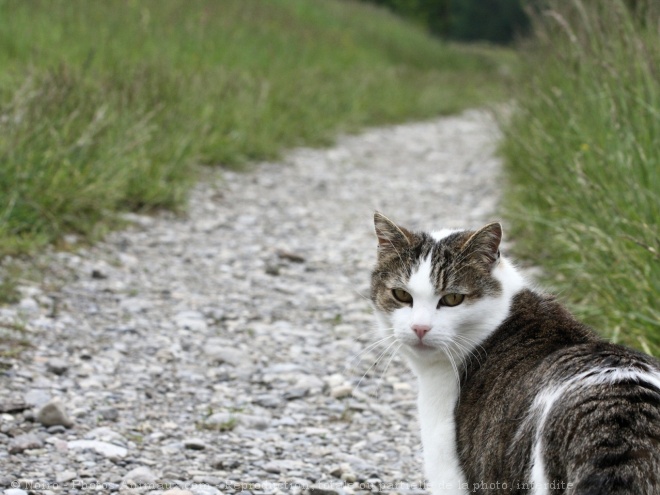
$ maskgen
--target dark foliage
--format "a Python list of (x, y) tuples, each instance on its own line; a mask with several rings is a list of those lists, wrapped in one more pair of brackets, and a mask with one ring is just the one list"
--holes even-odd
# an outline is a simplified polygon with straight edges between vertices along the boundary
[(434, 34), (444, 38), (468, 41), (476, 41), (480, 40), (503, 44), (511, 42), (516, 36), (526, 34), (529, 27), (529, 20), (522, 6), (521, 0), (363, 0), (387, 7), (395, 13), (413, 20), (421, 24)]

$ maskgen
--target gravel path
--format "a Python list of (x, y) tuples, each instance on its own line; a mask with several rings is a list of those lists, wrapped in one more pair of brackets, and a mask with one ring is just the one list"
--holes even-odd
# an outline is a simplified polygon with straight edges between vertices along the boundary
[(212, 172), (193, 192), (187, 218), (164, 214), (155, 218), (129, 215), (131, 226), (92, 248), (43, 255), (43, 282), (21, 286), (23, 298), (17, 306), (0, 308), (0, 322), (25, 325), (34, 346), (17, 359), (5, 358), (0, 362), (0, 487), (6, 494), (47, 493), (255, 494), (268, 493), (350, 494), (376, 492), (422, 494), (421, 453), (415, 406), (415, 381), (399, 359), (388, 354), (373, 366), (383, 348), (364, 351), (376, 340), (367, 298), (369, 274), (376, 252), (371, 220), (375, 208), (411, 227), (430, 228), (474, 225), (490, 218), (495, 207), (499, 164), (492, 154), (497, 136), (494, 122), (484, 112), (472, 111), (436, 121), (370, 130), (358, 136), (341, 138), (333, 149), (295, 149), (280, 163), (264, 163), (249, 173)]

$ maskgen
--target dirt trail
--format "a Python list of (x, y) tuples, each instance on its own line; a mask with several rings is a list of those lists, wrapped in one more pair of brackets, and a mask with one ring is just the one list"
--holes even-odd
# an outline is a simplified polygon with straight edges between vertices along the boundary
[[(218, 171), (194, 189), (187, 218), (130, 216), (134, 225), (90, 249), (44, 255), (43, 264), (50, 266), (42, 286), (24, 286), (21, 304), (0, 310), (1, 321), (25, 323), (34, 347), (8, 364), (0, 379), (0, 406), (4, 412), (0, 432), (0, 486), (9, 494), (39, 493), (89, 493), (102, 484), (100, 493), (163, 493), (175, 486), (198, 495), (224, 493), (365, 493), (379, 488), (390, 493), (421, 493), (422, 469), (415, 406), (415, 382), (399, 360), (380, 346), (364, 352), (375, 337), (368, 299), (368, 280), (375, 253), (371, 216), (376, 209), (412, 228), (475, 226), (493, 217), (498, 191), (499, 162), (493, 155), (497, 133), (494, 121), (484, 112), (474, 111), (430, 122), (369, 130), (359, 135), (340, 139), (332, 149), (295, 149), (280, 163), (264, 163), (245, 175)], [(47, 403), (55, 419), (44, 418), (43, 407)]]

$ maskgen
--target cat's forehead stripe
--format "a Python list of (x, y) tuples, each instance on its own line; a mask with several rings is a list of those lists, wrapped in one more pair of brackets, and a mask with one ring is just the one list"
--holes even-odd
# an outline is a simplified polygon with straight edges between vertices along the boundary
[(408, 282), (408, 287), (413, 296), (420, 297), (433, 297), (435, 292), (434, 286), (431, 279), (432, 273), (432, 257), (429, 252), (413, 272)]

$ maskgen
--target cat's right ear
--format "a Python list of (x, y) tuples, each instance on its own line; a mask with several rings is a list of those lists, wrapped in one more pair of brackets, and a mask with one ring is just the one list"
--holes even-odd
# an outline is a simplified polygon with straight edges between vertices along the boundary
[(474, 233), (463, 246), (461, 251), (465, 260), (469, 259), (489, 268), (492, 268), (500, 258), (499, 248), (502, 237), (502, 225), (496, 221), (483, 227)]
[(413, 234), (404, 228), (398, 226), (393, 222), (379, 212), (375, 212), (374, 219), (375, 231), (379, 242), (378, 249), (379, 253), (396, 252), (410, 245), (413, 237)]

